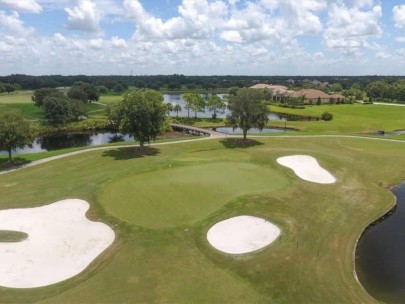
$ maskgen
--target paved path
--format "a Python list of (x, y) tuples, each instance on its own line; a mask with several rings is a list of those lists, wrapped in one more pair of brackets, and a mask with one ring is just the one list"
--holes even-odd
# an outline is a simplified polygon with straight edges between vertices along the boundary
[[(91, 148), (67, 153), (55, 156), (50, 157), (35, 161), (29, 163), (19, 167), (0, 171), (0, 175), (8, 173), (25, 168), (28, 168), (55, 160), (88, 152), (95, 151), (113, 149), (134, 147), (138, 147), (140, 144), (135, 144), (133, 145), (107, 146)], [(355, 139), (370, 140), (386, 142), (393, 142), (405, 144), (405, 141), (401, 140), (370, 137), (359, 136), (345, 135), (284, 135), (282, 136), (249, 136), (249, 138), (272, 138), (274, 139), (283, 138), (342, 138)], [(195, 139), (190, 139), (175, 141), (159, 143), (153, 143), (149, 146), (155, 146), (177, 144), (200, 141), (222, 138), (231, 137), (235, 138), (242, 137), (241, 135), (228, 135), (217, 132), (191, 127), (197, 130), (203, 130), (208, 133), (207, 131), (211, 132), (209, 137), (203, 137)], [(188, 127), (190, 126), (176, 125), (179, 126)]]

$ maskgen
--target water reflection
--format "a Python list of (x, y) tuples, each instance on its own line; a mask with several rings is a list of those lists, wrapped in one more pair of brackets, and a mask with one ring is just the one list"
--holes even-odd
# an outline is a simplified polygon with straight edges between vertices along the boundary
[(381, 222), (373, 226), (365, 232), (360, 241), (356, 250), (356, 271), (360, 281), (369, 293), (378, 300), (388, 303), (405, 303), (405, 182), (398, 186), (393, 191), (397, 199), (397, 205), (395, 211), (391, 215)]
[[(125, 142), (134, 141), (134, 138), (131, 136), (119, 133), (107, 132), (99, 132), (95, 133), (89, 132), (78, 132), (76, 133), (56, 133), (36, 138), (32, 143), (31, 147), (27, 146), (22, 149), (17, 149), (13, 152), (20, 154), (34, 153), (50, 151), (62, 149), (67, 148), (78, 147), (93, 146), (111, 143), (120, 142)], [(8, 152), (2, 151), (0, 155), (6, 155)]]
[[(166, 103), (170, 103), (174, 106), (177, 104), (181, 106), (181, 111), (178, 112), (179, 117), (188, 117), (188, 111), (185, 106), (185, 102), (182, 98), (182, 94), (163, 94), (165, 104)], [(208, 110), (208, 108), (205, 108), (204, 112), (198, 112), (197, 115), (200, 118), (212, 118), (213, 112)], [(273, 113), (269, 115), (269, 120), (275, 121), (286, 120), (285, 118)], [(227, 109), (217, 113), (217, 118), (226, 118), (231, 112)], [(227, 94), (215, 94), (222, 99), (226, 98)], [(170, 115), (174, 117), (177, 116), (177, 111), (170, 111)], [(207, 100), (212, 94), (200, 94)], [(190, 109), (190, 117), (194, 117), (194, 112)]]

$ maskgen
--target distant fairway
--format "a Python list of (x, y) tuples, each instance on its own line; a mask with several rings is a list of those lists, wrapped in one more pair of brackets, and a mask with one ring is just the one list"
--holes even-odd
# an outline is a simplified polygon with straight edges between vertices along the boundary
[[(1, 303), (287, 303), (374, 303), (356, 280), (353, 273), (353, 250), (358, 237), (366, 226), (393, 205), (393, 195), (381, 186), (398, 182), (405, 178), (405, 143), (341, 138), (258, 138), (262, 144), (248, 148), (226, 148), (220, 139), (156, 146), (154, 152), (147, 155), (140, 154), (136, 148), (113, 148), (103, 151), (93, 151), (24, 169), (0, 176), (0, 209), (42, 206), (68, 197), (89, 200), (91, 207), (87, 214), (90, 219), (106, 223), (114, 229), (116, 236), (113, 246), (97, 259), (81, 274), (61, 283), (43, 288), (21, 290), (1, 288)], [(279, 238), (269, 246), (258, 252), (240, 257), (229, 256), (214, 249), (206, 240), (206, 232), (217, 222), (238, 215), (258, 216), (270, 221), (282, 229)], [(323, 185), (307, 182), (296, 176), (292, 170), (277, 164), (276, 158), (295, 154), (311, 155), (338, 180), (335, 184)]]
[(276, 171), (253, 164), (245, 163), (225, 162), (173, 168), (169, 168), (131, 176), (115, 181), (104, 189), (100, 199), (101, 203), (105, 207), (107, 212), (119, 218), (132, 223), (150, 228), (162, 228), (190, 224), (196, 220), (203, 218), (222, 206), (232, 199), (244, 194), (262, 191), (272, 191), (286, 186), (288, 182), (286, 177)]

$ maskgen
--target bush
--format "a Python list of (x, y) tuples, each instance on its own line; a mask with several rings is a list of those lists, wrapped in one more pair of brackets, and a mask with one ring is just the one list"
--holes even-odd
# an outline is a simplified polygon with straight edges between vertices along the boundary
[(327, 121), (331, 121), (333, 119), (333, 115), (332, 114), (328, 112), (324, 112), (321, 116), (322, 120)]

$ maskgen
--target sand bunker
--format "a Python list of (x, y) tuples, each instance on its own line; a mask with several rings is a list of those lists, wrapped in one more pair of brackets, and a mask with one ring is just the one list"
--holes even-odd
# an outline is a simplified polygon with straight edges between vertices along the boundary
[(326, 170), (319, 165), (316, 159), (310, 156), (304, 155), (294, 155), (278, 158), (277, 161), (278, 163), (289, 168), (293, 170), (297, 176), (304, 180), (316, 183), (325, 184), (331, 184), (336, 182), (336, 178)]
[(75, 199), (69, 199), (41, 207), (22, 209), (13, 209), (0, 211), (0, 230), (7, 230), (24, 232), (28, 234), (28, 239), (15, 243), (0, 243), (0, 286), (15, 288), (32, 288), (50, 285), (70, 278), (80, 273), (100, 254), (113, 243), (115, 235), (112, 229), (103, 223), (90, 221), (84, 216), (90, 205), (86, 201)]
[(223, 252), (231, 254), (243, 254), (255, 251), (261, 249), (270, 244), (279, 236), (280, 232), (279, 228), (268, 221), (261, 218), (250, 216), (238, 216), (219, 222), (210, 228), (207, 234), (207, 238), (210, 244), (217, 249)]

